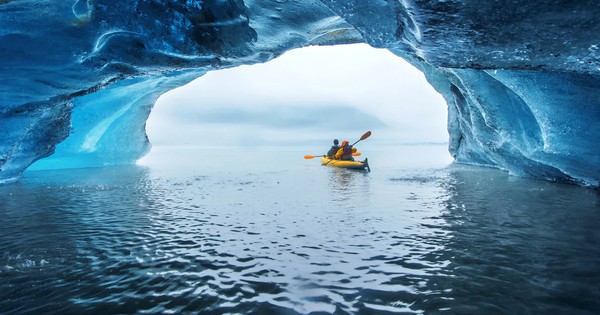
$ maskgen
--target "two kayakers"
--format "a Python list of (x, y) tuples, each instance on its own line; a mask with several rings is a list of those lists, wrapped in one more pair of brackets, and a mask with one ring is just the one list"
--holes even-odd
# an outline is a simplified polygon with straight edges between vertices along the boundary
[(340, 147), (338, 139), (333, 139), (333, 145), (327, 153), (327, 157), (331, 159), (343, 160), (354, 161), (352, 153), (357, 152), (357, 149), (350, 145), (348, 140), (342, 141), (342, 145)]
[(339, 139), (335, 139), (334, 138), (333, 143), (334, 144), (327, 153), (327, 157), (331, 159), (334, 159), (336, 154), (340, 148), (338, 140)]

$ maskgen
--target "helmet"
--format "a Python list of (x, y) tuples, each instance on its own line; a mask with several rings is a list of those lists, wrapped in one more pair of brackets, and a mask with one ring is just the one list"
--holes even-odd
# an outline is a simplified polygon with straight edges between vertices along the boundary
[(333, 142), (336, 146), (339, 142), (338, 139), (334, 139)]
[(349, 145), (349, 141), (345, 140), (343, 141), (342, 142), (342, 146)]

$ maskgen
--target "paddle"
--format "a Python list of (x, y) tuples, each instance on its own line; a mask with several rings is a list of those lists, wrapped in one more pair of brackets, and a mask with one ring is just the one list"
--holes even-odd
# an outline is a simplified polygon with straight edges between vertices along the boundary
[(350, 146), (353, 146), (360, 141), (364, 140), (371, 136), (371, 131), (369, 131), (367, 132), (361, 136), (362, 137)]
[[(310, 155), (305, 155), (304, 158), (307, 159), (312, 159), (316, 157), (322, 157), (326, 155), (323, 155), (318, 156)], [(351, 155), (355, 156), (360, 156), (363, 154), (360, 152), (356, 152)]]

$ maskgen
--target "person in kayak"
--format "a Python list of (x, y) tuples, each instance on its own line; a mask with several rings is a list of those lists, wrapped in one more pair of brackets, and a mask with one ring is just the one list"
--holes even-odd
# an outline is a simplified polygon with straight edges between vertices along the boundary
[(353, 147), (349, 144), (349, 141), (345, 140), (342, 143), (341, 147), (340, 147), (335, 155), (336, 158), (342, 160), (354, 161), (354, 159), (352, 155), (353, 151)]
[(336, 154), (340, 148), (339, 145), (338, 139), (334, 139), (333, 142), (334, 145), (333, 145), (327, 153), (327, 157), (331, 159), (334, 159)]

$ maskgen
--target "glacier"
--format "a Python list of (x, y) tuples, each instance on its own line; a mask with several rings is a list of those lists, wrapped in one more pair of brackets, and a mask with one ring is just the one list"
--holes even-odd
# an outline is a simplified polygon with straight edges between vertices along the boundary
[(0, 183), (16, 181), (26, 169), (84, 167), (133, 163), (151, 148), (145, 133), (145, 123), (155, 102), (160, 95), (213, 70), (269, 61), (292, 49), (315, 45), (362, 43), (389, 50), (422, 71), (432, 86), (443, 95), (448, 105), (449, 152), (457, 162), (498, 168), (517, 175), (596, 187), (600, 185), (600, 83), (600, 7), (596, 0), (565, 1), (388, 0), (318, 0), (298, 1), (276, 0), (112, 0), (63, 1), (53, 0), (0, 0)]

